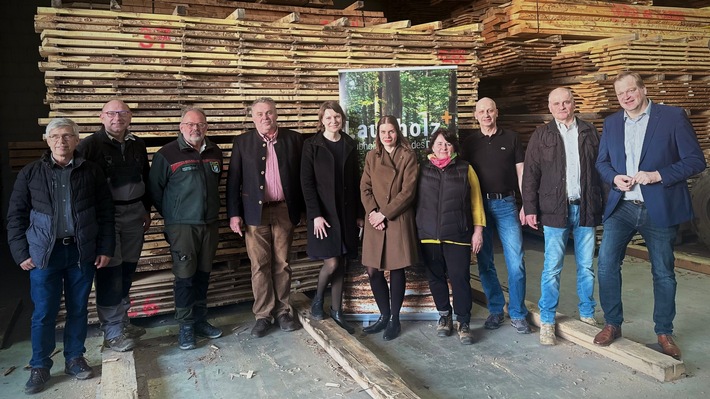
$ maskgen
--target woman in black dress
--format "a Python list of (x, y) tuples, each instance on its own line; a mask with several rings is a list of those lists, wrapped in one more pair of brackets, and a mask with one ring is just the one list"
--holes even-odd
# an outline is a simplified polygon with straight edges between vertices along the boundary
[(313, 300), (311, 309), (312, 317), (319, 320), (325, 317), (323, 309), (323, 296), (329, 282), (331, 285), (331, 317), (343, 328), (352, 334), (355, 329), (342, 318), (342, 296), (346, 258), (353, 258), (357, 257), (358, 235), (358, 227), (363, 225), (362, 219), (364, 212), (360, 200), (357, 143), (343, 131), (345, 115), (339, 104), (334, 101), (327, 101), (321, 105), (318, 115), (318, 133), (304, 142), (301, 167), (301, 179), (306, 208), (308, 224), (307, 232), (308, 236), (307, 252), (310, 258), (325, 260), (319, 275), (316, 295)]

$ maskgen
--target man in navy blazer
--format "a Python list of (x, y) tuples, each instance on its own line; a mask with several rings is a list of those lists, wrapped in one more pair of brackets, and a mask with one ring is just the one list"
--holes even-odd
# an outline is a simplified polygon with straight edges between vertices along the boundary
[(625, 71), (615, 78), (614, 88), (622, 109), (605, 119), (596, 167), (603, 181), (611, 186), (603, 218), (604, 228), (598, 261), (599, 294), (601, 306), (605, 314), (605, 327), (594, 339), (595, 345), (606, 346), (621, 336), (621, 325), (623, 321), (623, 307), (621, 299), (621, 266), (628, 243), (636, 232), (642, 235), (648, 249), (653, 277), (655, 334), (664, 353), (678, 359), (682, 354), (672, 338), (676, 288), (673, 251), (678, 225), (691, 219), (693, 214), (687, 179), (705, 169), (706, 163), (694, 130), (683, 109), (651, 102), (646, 96), (646, 88), (639, 73)]
[(241, 236), (245, 233), (245, 242), (251, 265), (252, 287), (254, 298), (253, 311), (257, 320), (251, 334), (256, 337), (263, 337), (275, 319), (283, 331), (293, 331), (300, 328), (298, 321), (293, 318), (289, 301), (292, 271), (289, 262), (294, 227), (299, 224), (304, 208), (300, 179), (300, 164), (303, 141), (302, 135), (295, 131), (278, 127), (276, 105), (273, 99), (265, 97), (253, 101), (251, 108), (252, 119), (256, 128), (234, 138), (227, 180), (227, 212), (232, 230)]

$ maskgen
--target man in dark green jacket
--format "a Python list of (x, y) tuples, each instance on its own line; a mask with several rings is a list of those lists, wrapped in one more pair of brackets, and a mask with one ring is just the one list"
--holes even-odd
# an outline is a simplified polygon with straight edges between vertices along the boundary
[(179, 346), (185, 350), (195, 348), (195, 335), (211, 338), (219, 338), (223, 332), (206, 321), (207, 307), (206, 299), (210, 273), (218, 242), (218, 216), (220, 205), (218, 187), (222, 171), (222, 150), (206, 137), (208, 126), (204, 111), (198, 108), (188, 108), (183, 111), (180, 126), (180, 133), (176, 140), (164, 146), (154, 155), (150, 173), (150, 190), (155, 207), (164, 219), (164, 233), (171, 249), (175, 279), (174, 290), (176, 311), (175, 316), (180, 325)]

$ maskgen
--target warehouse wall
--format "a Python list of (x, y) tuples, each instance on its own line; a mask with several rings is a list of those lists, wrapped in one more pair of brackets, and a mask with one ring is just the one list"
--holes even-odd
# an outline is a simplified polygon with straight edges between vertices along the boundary
[(50, 0), (37, 1), (17, 0), (5, 0), (0, 3), (0, 47), (2, 54), (0, 62), (0, 126), (0, 148), (1, 190), (0, 203), (3, 227), (5, 229), (8, 200), (16, 174), (11, 171), (8, 161), (8, 142), (17, 141), (33, 141), (41, 139), (42, 129), (37, 122), (38, 117), (47, 115), (48, 107), (43, 104), (45, 89), (42, 73), (38, 70), (39, 54), (38, 50), (40, 43), (39, 36), (34, 32), (33, 19), (37, 6), (50, 6)]

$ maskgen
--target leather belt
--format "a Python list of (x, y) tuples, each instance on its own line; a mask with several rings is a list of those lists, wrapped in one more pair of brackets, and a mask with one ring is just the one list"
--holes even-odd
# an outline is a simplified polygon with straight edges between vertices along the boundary
[(568, 204), (571, 205), (580, 205), (581, 203), (581, 202), (580, 198), (575, 198), (573, 199), (571, 198), (568, 199)]
[(73, 237), (67, 237), (59, 238), (55, 241), (58, 243), (67, 246), (67, 245), (71, 245), (76, 243), (76, 241), (75, 237), (71, 236)]
[(626, 200), (626, 201), (635, 205), (640, 206), (644, 205), (644, 201), (638, 200)]
[(275, 206), (281, 204), (285, 202), (286, 201), (271, 201), (267, 202), (264, 202), (263, 205), (265, 207)]
[(501, 199), (505, 198), (509, 196), (513, 196), (516, 194), (512, 191), (505, 193), (487, 193), (483, 196), (488, 199)]

